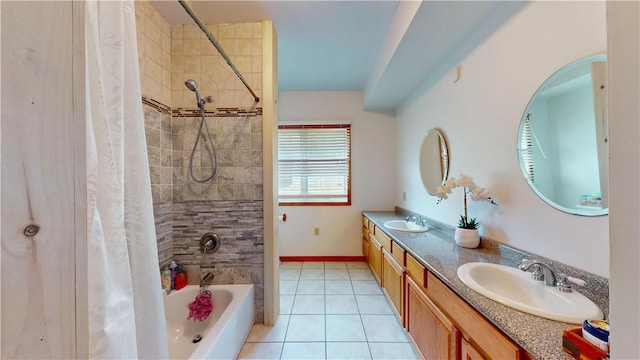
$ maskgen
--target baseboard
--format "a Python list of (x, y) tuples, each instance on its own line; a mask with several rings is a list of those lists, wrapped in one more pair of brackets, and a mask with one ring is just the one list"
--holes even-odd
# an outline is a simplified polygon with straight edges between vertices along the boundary
[(363, 256), (280, 256), (279, 258), (281, 262), (348, 262), (365, 262), (366, 258)]

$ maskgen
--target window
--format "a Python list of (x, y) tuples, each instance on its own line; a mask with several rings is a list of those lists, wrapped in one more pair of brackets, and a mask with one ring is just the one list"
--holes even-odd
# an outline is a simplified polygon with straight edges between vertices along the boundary
[(532, 114), (527, 114), (527, 117), (524, 121), (521, 134), (520, 143), (520, 152), (524, 168), (525, 168), (530, 181), (533, 183), (535, 182), (535, 175), (533, 158), (532, 137), (532, 130), (530, 124), (530, 115)]
[(351, 137), (350, 125), (280, 125), (278, 132), (278, 151), (279, 201), (280, 205), (351, 205), (350, 141)]

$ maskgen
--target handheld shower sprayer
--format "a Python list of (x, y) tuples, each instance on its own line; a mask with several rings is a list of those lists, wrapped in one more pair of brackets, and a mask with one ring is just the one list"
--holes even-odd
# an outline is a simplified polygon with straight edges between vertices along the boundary
[(198, 86), (196, 81), (192, 79), (189, 79), (185, 81), (185, 86), (190, 90), (194, 92), (195, 92), (197, 100), (197, 104), (200, 109), (204, 104), (201, 97)]
[[(185, 80), (185, 86), (196, 94), (198, 108), (200, 109), (201, 115), (201, 120), (200, 125), (194, 146), (191, 153), (189, 161), (189, 174), (193, 180), (199, 183), (203, 183), (213, 179), (217, 170), (217, 157), (214, 143), (209, 132), (208, 126), (205, 119), (205, 103), (212, 103), (214, 99), (210, 96), (208, 96), (203, 99), (200, 94), (198, 86), (196, 81), (192, 79)], [(211, 175), (203, 179), (196, 178), (193, 172), (193, 163), (194, 155), (198, 147), (201, 136), (203, 136), (203, 126), (206, 131), (207, 137), (209, 142), (213, 164), (212, 165)]]

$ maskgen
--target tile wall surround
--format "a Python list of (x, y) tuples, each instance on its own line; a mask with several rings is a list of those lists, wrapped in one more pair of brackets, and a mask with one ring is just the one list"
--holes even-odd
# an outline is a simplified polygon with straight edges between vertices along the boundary
[[(216, 175), (212, 181), (201, 184), (192, 180), (189, 174), (189, 165), (191, 153), (193, 148), (201, 121), (199, 117), (172, 117), (173, 143), (173, 196), (175, 201), (196, 200), (262, 200), (262, 116), (244, 117), (228, 117), (206, 118), (210, 133), (216, 148), (217, 168)], [(195, 176), (200, 179), (206, 178), (212, 171), (213, 160), (211, 148), (207, 136), (201, 136), (198, 147), (193, 159), (193, 171)]]
[(153, 202), (155, 204), (173, 201), (172, 188), (172, 150), (171, 115), (167, 112), (160, 111), (156, 108), (144, 103), (143, 107), (144, 111), (145, 134), (146, 138)]
[[(215, 99), (212, 107), (225, 108), (253, 108), (260, 104), (256, 104), (252, 96), (209, 40), (197, 25), (173, 25), (171, 29), (171, 84), (172, 92), (171, 96), (172, 108), (196, 108), (195, 94), (184, 86), (185, 79), (193, 79), (198, 83), (202, 97), (211, 96)], [(237, 24), (222, 24), (204, 25), (216, 39), (232, 62), (258, 96), (262, 99), (262, 23), (241, 23)]]
[(157, 203), (153, 205), (158, 250), (159, 264), (161, 269), (166, 267), (173, 259), (174, 250), (173, 249), (173, 206), (172, 202), (166, 202), (162, 203)]
[[(173, 260), (187, 267), (190, 283), (197, 283), (201, 272), (212, 271), (215, 275), (214, 284), (253, 283), (256, 288), (256, 321), (263, 322), (263, 286), (262, 163), (262, 109), (203, 33), (196, 25), (169, 25), (147, 0), (135, 1), (138, 53), (148, 153), (160, 267), (164, 267)], [(216, 24), (207, 26), (257, 95), (262, 98), (262, 23), (242, 24)], [(200, 112), (196, 105), (195, 94), (183, 84), (188, 79), (197, 80), (202, 97), (212, 96), (215, 102), (206, 104), (205, 115), (218, 155), (218, 171), (213, 181), (200, 185), (189, 178), (188, 171), (189, 160), (200, 122)], [(201, 138), (194, 159), (196, 164), (195, 173), (199, 178), (212, 169), (209, 145)], [(220, 237), (222, 245), (215, 254), (209, 254), (203, 259), (199, 252), (199, 236), (214, 230)]]
[[(263, 322), (264, 295), (263, 254), (263, 206), (262, 201), (202, 201), (173, 201), (173, 259), (179, 264), (185, 265), (189, 275), (189, 282), (196, 285), (200, 278), (193, 275), (212, 271), (214, 277), (210, 284), (255, 284), (256, 322)], [(220, 239), (220, 247), (216, 252), (203, 255), (199, 247), (200, 238), (205, 234), (211, 232), (216, 233)]]
[(171, 106), (171, 30), (172, 26), (153, 8), (149, 1), (134, 1), (136, 21), (137, 40), (138, 50), (138, 58), (140, 73), (142, 94), (147, 97), (167, 106)]

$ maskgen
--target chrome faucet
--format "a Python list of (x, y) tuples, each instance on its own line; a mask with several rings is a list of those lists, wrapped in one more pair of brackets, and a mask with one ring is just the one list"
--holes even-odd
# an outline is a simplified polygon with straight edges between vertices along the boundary
[(214, 274), (210, 272), (208, 272), (202, 276), (201, 275), (200, 284), (200, 292), (202, 293), (206, 282), (207, 282), (213, 279), (214, 278)]
[(412, 220), (414, 221), (416, 225), (421, 226), (423, 226), (424, 223), (422, 218), (419, 216), (412, 215), (410, 216), (405, 217), (405, 221), (408, 222)]
[(556, 277), (553, 271), (550, 266), (540, 261), (527, 259), (523, 259), (520, 265), (519, 264), (519, 269), (523, 271), (528, 271), (530, 268), (535, 266), (535, 270), (532, 274), (532, 278), (539, 281), (544, 281), (545, 285), (550, 286), (556, 286)]

